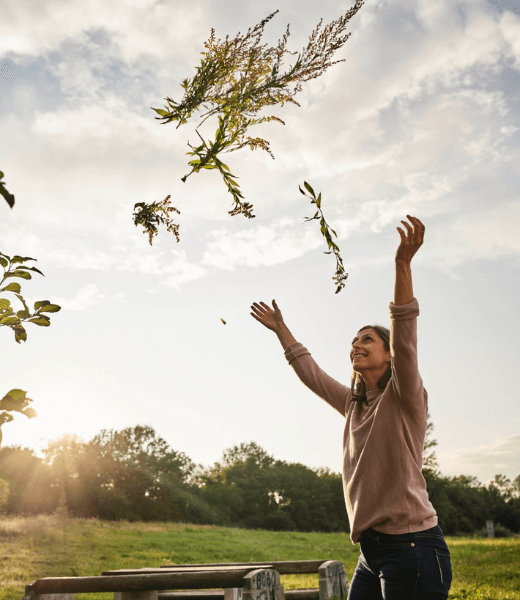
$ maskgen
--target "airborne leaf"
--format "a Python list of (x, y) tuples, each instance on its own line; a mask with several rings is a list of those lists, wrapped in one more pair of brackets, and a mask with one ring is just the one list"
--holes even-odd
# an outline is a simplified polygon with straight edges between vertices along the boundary
[(311, 193), (314, 198), (315, 196), (315, 194), (313, 188), (312, 189), (311, 185), (304, 181), (304, 185), (307, 190)]

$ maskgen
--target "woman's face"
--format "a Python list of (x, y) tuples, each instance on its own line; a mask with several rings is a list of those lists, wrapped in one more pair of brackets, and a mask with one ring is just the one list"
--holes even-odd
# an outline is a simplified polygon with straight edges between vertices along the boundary
[(391, 356), (390, 352), (385, 350), (383, 342), (374, 329), (370, 328), (358, 332), (352, 341), (350, 356), (353, 367), (353, 370), (361, 374), (366, 371), (386, 369)]

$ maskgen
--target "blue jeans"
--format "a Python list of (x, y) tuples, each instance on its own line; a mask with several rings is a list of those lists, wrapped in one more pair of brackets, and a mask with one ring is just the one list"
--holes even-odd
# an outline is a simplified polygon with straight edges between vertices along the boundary
[(360, 538), (361, 553), (349, 589), (348, 600), (447, 600), (452, 578), (450, 553), (440, 527), (436, 526), (428, 530), (398, 535), (392, 535), (379, 532), (371, 528), (363, 532)]

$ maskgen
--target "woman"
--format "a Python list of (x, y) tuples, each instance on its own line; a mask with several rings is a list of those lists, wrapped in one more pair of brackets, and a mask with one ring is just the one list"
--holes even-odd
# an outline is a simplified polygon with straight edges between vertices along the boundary
[(416, 320), (419, 313), (418, 303), (413, 294), (411, 271), (411, 260), (423, 242), (425, 227), (418, 218), (407, 215), (412, 225), (403, 220), (407, 233), (397, 226), (401, 239), (395, 258), (396, 270), (394, 302), (389, 304), (391, 330), (375, 325), (361, 328), (352, 341), (350, 356), (353, 367), (351, 388), (341, 384), (321, 370), (305, 347), (296, 341), (283, 321), (282, 314), (273, 299), (273, 309), (264, 303), (253, 303), (251, 316), (276, 333), (285, 351), (285, 357), (303, 383), (346, 418), (343, 447), (344, 456), (343, 483), (352, 543), (361, 545), (360, 557), (349, 590), (348, 600), (440, 600), (448, 597), (452, 577), (450, 555), (435, 510), (429, 500), (421, 469), (427, 421), (428, 397), (418, 370)]

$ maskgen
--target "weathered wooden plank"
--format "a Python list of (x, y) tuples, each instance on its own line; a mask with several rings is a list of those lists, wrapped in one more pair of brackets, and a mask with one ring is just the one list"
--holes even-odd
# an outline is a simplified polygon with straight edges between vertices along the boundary
[(113, 575), (136, 574), (149, 574), (171, 572), (203, 572), (208, 571), (212, 572), (221, 571), (232, 571), (238, 568), (242, 568), (250, 570), (262, 569), (272, 567), (272, 562), (267, 565), (251, 563), (244, 563), (241, 567), (222, 565), (215, 566), (201, 565), (179, 566), (154, 568), (148, 567), (137, 569), (125, 569), (111, 570), (102, 572), (102, 576)]
[(187, 589), (224, 588), (234, 588), (243, 587), (244, 578), (251, 570), (246, 568), (241, 568), (227, 571), (193, 572), (186, 572), (121, 575), (117, 576), (49, 578), (40, 579), (27, 586), (25, 594), (29, 598), (45, 594), (135, 591), (142, 591)]
[(348, 595), (348, 579), (344, 569), (344, 564), (340, 561), (327, 561), (320, 566), (319, 571), (319, 600), (336, 600), (334, 599), (346, 600)]
[[(300, 574), (317, 573), (320, 566), (324, 563), (329, 561), (329, 559), (324, 559), (320, 560), (310, 560), (282, 561), (260, 562), (256, 564), (260, 568), (273, 568), (281, 574)], [(188, 564), (178, 565), (174, 564), (161, 566), (161, 569), (172, 568), (199, 567), (215, 567), (219, 566), (226, 567), (240, 567), (254, 564), (256, 563), (238, 562), (236, 563), (214, 563)]]

